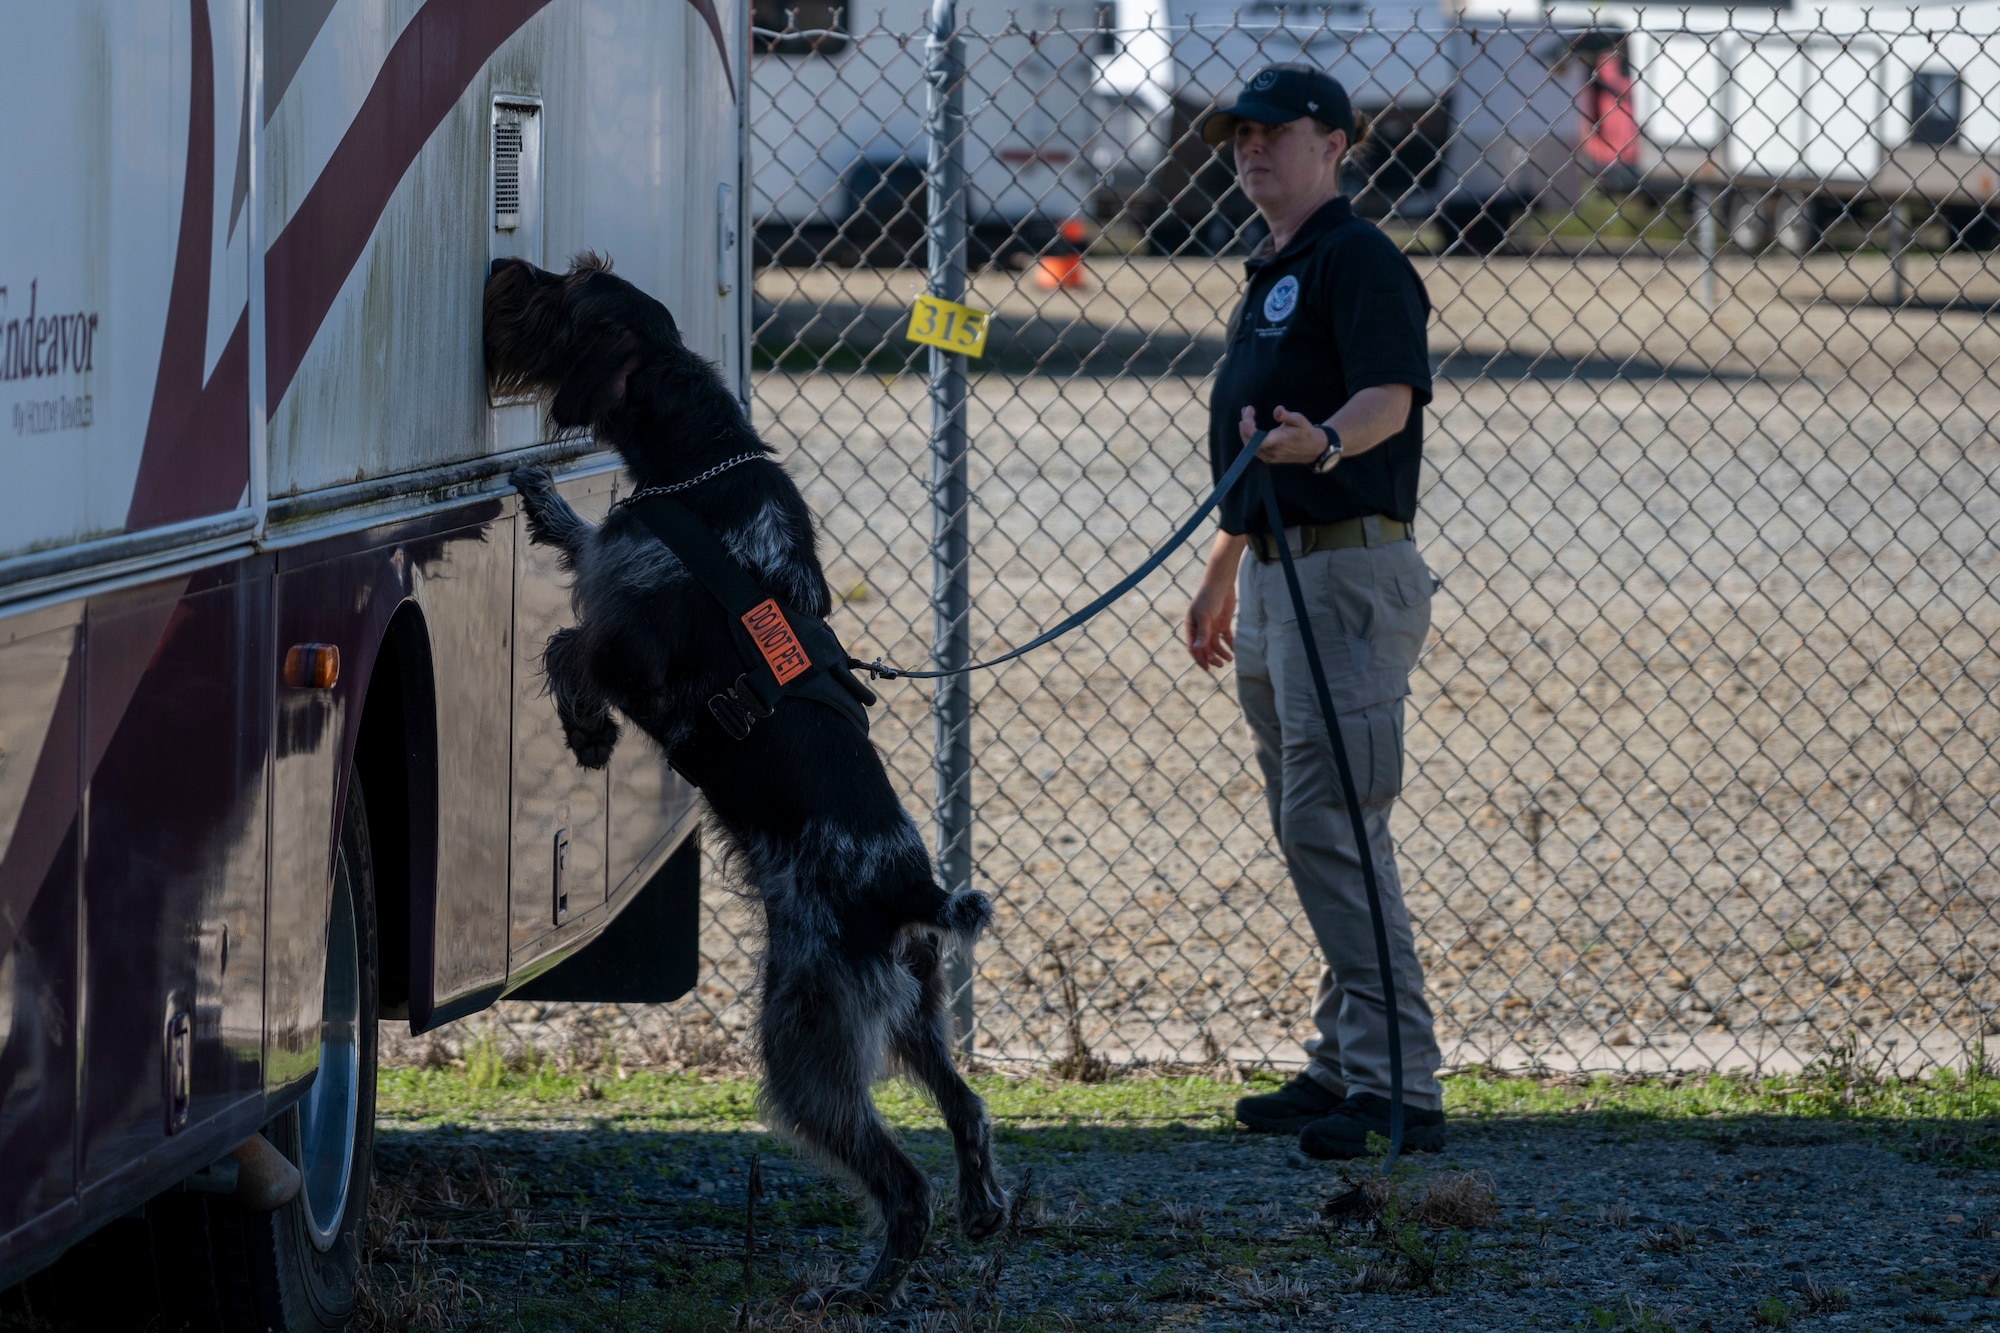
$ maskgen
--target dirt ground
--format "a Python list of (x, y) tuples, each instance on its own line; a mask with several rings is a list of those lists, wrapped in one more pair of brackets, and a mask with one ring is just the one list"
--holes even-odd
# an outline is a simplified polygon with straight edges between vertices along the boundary
[[(1418, 260), (1437, 310), (1419, 542), (1438, 579), (1433, 638), (1411, 698), (1400, 858), (1451, 1062), (1596, 1068), (1791, 1067), (1848, 1029), (1911, 1069), (1954, 1051), (1994, 1013), (2000, 719), (1994, 529), (2000, 518), (1999, 272), (1979, 253), (1910, 261), (1910, 299), (1890, 309), (1879, 255), (1724, 259), (1715, 310), (1702, 307), (1699, 261), (1628, 256)], [(1177, 645), (1178, 623), (1201, 562), (1192, 549), (1064, 646), (975, 680), (975, 862), (1001, 916), (976, 963), (981, 1052), (1032, 1058), (1080, 1037), (1119, 1059), (1291, 1059), (1316, 965), (1274, 850), (1230, 681), (1191, 669)], [(996, 310), (993, 350), (971, 383), (974, 655), (1021, 641), (1138, 560), (1207, 490), (1205, 396), (1239, 269), (1219, 263), (1093, 257), (1083, 291), (1041, 292), (1021, 274), (983, 273), (969, 299)], [(847, 598), (834, 623), (858, 654), (922, 664), (931, 632), (926, 383), (897, 337), (918, 273), (822, 269), (760, 273), (758, 343), (778, 365), (755, 381), (755, 411), (822, 515), (829, 572)], [(895, 683), (875, 730), (924, 818), (934, 785), (927, 692)], [(702, 1002), (737, 1026), (748, 969), (742, 906), (716, 896)]]
[[(1864, 1330), (2000, 1322), (2000, 1185), (1992, 1120), (1820, 1118), (1775, 1103), (1649, 1115), (1583, 1094), (1457, 1089), (1447, 1151), (1410, 1160), (1356, 1201), (1373, 1166), (1312, 1163), (1286, 1141), (1233, 1129), (1227, 1107), (1244, 1089), (1197, 1079), (1103, 1086), (981, 1084), (994, 1111), (1002, 1167), (1022, 1200), (1012, 1234), (986, 1245), (964, 1244), (942, 1220), (901, 1312), (880, 1318), (799, 1316), (788, 1303), (804, 1290), (858, 1277), (870, 1246), (856, 1203), (754, 1124), (747, 1085), (634, 1088), (605, 1083), (553, 1082), (443, 1109), (391, 1093), (381, 1124), (370, 1283), (373, 1329), (449, 1327), (547, 1333), (594, 1328), (1011, 1330), (1148, 1329), (1624, 1330), (1659, 1333), (1794, 1327)], [(899, 1091), (883, 1092), (912, 1153), (948, 1195), (950, 1145), (940, 1126)], [(744, 1257), (751, 1171), (761, 1183), (749, 1262)]]

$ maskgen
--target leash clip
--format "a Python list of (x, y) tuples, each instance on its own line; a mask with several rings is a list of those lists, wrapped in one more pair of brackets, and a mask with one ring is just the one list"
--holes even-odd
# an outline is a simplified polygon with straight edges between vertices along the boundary
[(883, 680), (898, 680), (902, 674), (899, 670), (884, 664), (879, 657), (873, 663), (865, 662), (849, 656), (847, 664), (850, 670), (866, 671), (876, 678)]
[(708, 702), (709, 710), (732, 740), (741, 741), (747, 738), (756, 722), (772, 715), (773, 710), (763, 705), (750, 685), (745, 675), (739, 675), (737, 682), (730, 688), (712, 697)]

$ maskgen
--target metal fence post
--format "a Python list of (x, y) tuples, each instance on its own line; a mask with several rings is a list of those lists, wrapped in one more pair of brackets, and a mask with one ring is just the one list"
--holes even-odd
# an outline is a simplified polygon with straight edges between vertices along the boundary
[[(966, 429), (967, 377), (963, 355), (930, 349), (933, 610), (935, 666), (948, 671), (970, 663), (969, 496)], [(929, 160), (926, 176), (928, 285), (931, 295), (956, 302), (965, 296), (967, 257), (964, 176), (963, 44), (956, 23), (955, 0), (933, 0), (927, 54)], [(972, 887), (970, 679), (958, 674), (940, 679), (933, 701), (938, 869), (947, 893)], [(973, 1036), (971, 959), (965, 951), (954, 951), (948, 966), (960, 1046), (970, 1053)]]

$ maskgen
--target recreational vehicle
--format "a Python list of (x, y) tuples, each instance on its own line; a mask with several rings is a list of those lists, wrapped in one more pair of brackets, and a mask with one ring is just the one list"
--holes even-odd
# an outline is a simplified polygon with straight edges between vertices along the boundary
[(1117, 170), (1112, 154), (1125, 159), (1118, 185), (1158, 249), (1214, 251), (1240, 242), (1255, 210), (1235, 187), (1229, 167), (1193, 131), (1203, 114), (1230, 100), (1257, 70), (1270, 63), (1298, 60), (1323, 69), (1344, 84), (1356, 110), (1376, 119), (1372, 143), (1349, 161), (1350, 192), (1363, 212), (1438, 224), (1453, 247), (1482, 252), (1496, 247), (1522, 212), (1570, 202), (1580, 187), (1576, 153), (1586, 129), (1578, 104), (1583, 77), (1568, 57), (1568, 41), (1537, 20), (1527, 24), (1448, 17), (1435, 3), (1287, 5), (1261, 2), (1241, 7), (1212, 0), (1117, 0), (1104, 9), (1111, 21), (1097, 73), (1107, 170)]
[(1844, 213), (1889, 220), (1893, 232), (1936, 220), (1954, 243), (1989, 247), (2000, 239), (2000, 91), (2000, 2), (1983, 0), (1963, 6), (1888, 9), (1852, 3), (1751, 12), (1699, 5), (1662, 12), (1632, 5), (1557, 5), (1555, 18), (1594, 22), (1623, 35), (1623, 54), (1633, 73), (1645, 178), (1656, 196), (1690, 187), (1718, 193), (1737, 244), (1753, 250), (1773, 239), (1800, 252), (1813, 246), (1829, 223)]
[(536, 405), (490, 400), (481, 363), (481, 296), (491, 263), (506, 255), (558, 266), (588, 247), (668, 303), (687, 341), (745, 386), (747, 12), (708, 0), (72, 0), (0, 7), (0, 109), (14, 126), (0, 152), (0, 707), (0, 1289), (0, 1307), (85, 1328), (337, 1329), (350, 1314), (370, 1177), (377, 1019), (424, 1031), (508, 996), (665, 1001), (693, 984), (696, 800), (647, 747), (628, 744), (599, 772), (572, 762), (538, 674), (541, 645), (569, 616), (560, 571), (525, 535), (506, 473), (523, 461), (553, 464), (571, 502), (596, 515), (627, 483), (589, 439), (548, 439)]
[[(755, 0), (750, 93), (755, 142), (751, 208), (759, 263), (863, 262), (886, 266), (923, 263), (924, 180), (929, 154), (925, 60), (929, 6), (909, 6), (869, 22), (847, 7), (821, 2), (796, 6)], [(1064, 224), (1090, 215), (1096, 179), (1085, 150), (1098, 128), (1089, 102), (1093, 76), (1091, 34), (1060, 31), (1055, 4), (994, 11), (990, 27), (964, 8), (967, 58), (963, 160), (970, 245), (974, 262), (1043, 248), (1059, 236)]]

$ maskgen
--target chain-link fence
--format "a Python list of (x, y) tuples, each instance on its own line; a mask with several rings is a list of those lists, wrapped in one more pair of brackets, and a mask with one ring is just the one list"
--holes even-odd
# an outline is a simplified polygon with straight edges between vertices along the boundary
[[(1397, 29), (1285, 18), (1099, 29), (847, 29), (825, 4), (764, 18), (753, 69), (756, 417), (819, 513), (839, 632), (854, 651), (911, 666), (947, 650), (952, 524), (962, 516), (972, 656), (1022, 641), (1140, 560), (1207, 492), (1206, 402), (1259, 220), (1193, 126), (1267, 62), (1305, 59), (1339, 76), (1376, 129), (1349, 161), (1348, 192), (1414, 258), (1436, 309), (1418, 543), (1442, 584), (1410, 708), (1406, 789), (1393, 826), (1448, 1062), (1595, 1068), (1783, 1067), (1848, 1034), (1899, 1069), (1953, 1059), (1985, 1031), (1997, 1002), (2000, 628), (2000, 271), (2000, 6), (1848, 22), (1687, 12), (1591, 28), (1416, 19)], [(1205, 541), (1065, 643), (971, 680), (967, 700), (891, 683), (873, 733), (929, 830), (942, 741), (934, 704), (969, 707), (970, 867), (1000, 914), (971, 967), (976, 1052), (997, 1059), (1295, 1062), (1318, 960), (1274, 846), (1231, 681), (1191, 667), (1178, 635)], [(730, 1029), (748, 1022), (754, 909), (713, 888), (697, 1004)], [(965, 303), (993, 312), (986, 355), (966, 364), (904, 340), (913, 298), (952, 276), (952, 218), (965, 226)], [(964, 364), (964, 500), (948, 454), (952, 365)]]

